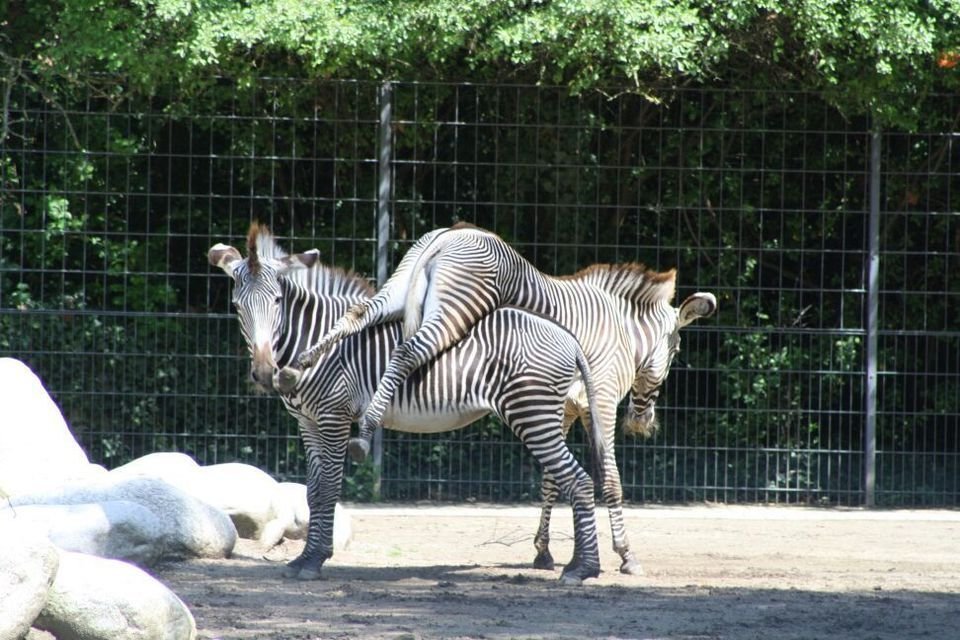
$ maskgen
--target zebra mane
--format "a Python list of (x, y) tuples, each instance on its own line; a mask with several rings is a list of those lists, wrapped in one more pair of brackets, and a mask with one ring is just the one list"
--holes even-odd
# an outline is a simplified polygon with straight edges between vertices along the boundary
[[(316, 261), (310, 267), (290, 270), (282, 276), (285, 280), (305, 290), (322, 296), (341, 297), (373, 297), (375, 290), (364, 277), (353, 271), (348, 271), (338, 267), (326, 265)], [(248, 257), (248, 267), (253, 275), (259, 274), (260, 260), (271, 260), (278, 261), (290, 256), (277, 243), (268, 226), (254, 222), (250, 228), (247, 239)]]
[(624, 298), (638, 304), (649, 304), (672, 301), (675, 294), (676, 282), (676, 268), (661, 273), (650, 269), (640, 263), (623, 263), (619, 264), (594, 264), (571, 275), (559, 278), (586, 282), (616, 296)]
[(282, 259), (288, 255), (276, 242), (268, 226), (255, 222), (250, 225), (247, 237), (248, 266), (252, 275), (258, 275), (259, 273), (261, 259), (272, 260)]

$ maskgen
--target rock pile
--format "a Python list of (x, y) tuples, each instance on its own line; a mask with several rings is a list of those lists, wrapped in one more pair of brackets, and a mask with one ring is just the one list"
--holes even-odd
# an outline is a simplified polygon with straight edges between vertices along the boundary
[[(60, 639), (195, 639), (197, 629), (189, 609), (177, 596), (147, 572), (160, 561), (195, 558), (224, 558), (230, 556), (238, 536), (256, 539), (267, 548), (285, 538), (303, 538), (306, 533), (308, 517), (305, 486), (279, 482), (253, 466), (235, 463), (201, 466), (182, 453), (152, 453), (111, 471), (90, 463), (39, 379), (22, 361), (0, 357), (0, 545), (0, 640), (24, 638), (33, 629), (45, 630)], [(350, 537), (349, 516), (338, 506), (335, 546), (343, 549)]]

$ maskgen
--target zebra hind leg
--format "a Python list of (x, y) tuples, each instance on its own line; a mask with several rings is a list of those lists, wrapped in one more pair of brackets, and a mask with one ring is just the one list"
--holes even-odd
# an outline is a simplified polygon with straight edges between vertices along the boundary
[(548, 471), (544, 470), (542, 477), (541, 493), (542, 501), (541, 513), (539, 526), (534, 539), (534, 545), (537, 551), (533, 564), (534, 569), (549, 570), (554, 570), (555, 566), (554, 560), (549, 548), (549, 532), (552, 509), (559, 494), (559, 489), (552, 475)]
[(593, 482), (589, 476), (570, 455), (571, 460), (576, 467), (567, 481), (561, 481), (561, 490), (570, 497), (573, 512), (575, 545), (572, 559), (564, 568), (560, 580), (564, 584), (579, 585), (585, 579), (599, 576), (600, 570), (599, 549), (596, 525)]
[[(560, 492), (555, 479), (549, 471), (544, 469), (542, 476), (541, 493), (542, 504), (539, 526), (534, 539), (534, 545), (537, 551), (533, 564), (535, 569), (552, 570), (556, 567), (549, 547), (550, 535), (549, 531), (552, 514), (552, 509), (556, 502)], [(574, 403), (567, 401), (564, 405), (562, 425), (562, 436), (565, 442), (574, 422), (580, 415), (579, 407)]]
[(563, 584), (581, 584), (584, 579), (596, 577), (600, 574), (599, 548), (595, 514), (594, 486), (591, 478), (579, 464), (558, 432), (555, 438), (538, 441), (531, 447), (529, 438), (524, 440), (532, 454), (542, 465), (545, 474), (553, 477), (562, 494), (569, 499), (572, 505), (574, 525), (574, 551), (572, 559), (564, 568), (560, 580)]

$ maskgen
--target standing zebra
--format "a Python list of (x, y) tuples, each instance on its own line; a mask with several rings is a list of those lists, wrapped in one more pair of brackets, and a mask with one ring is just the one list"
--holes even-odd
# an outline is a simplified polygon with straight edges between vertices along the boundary
[[(491, 412), (498, 416), (519, 438), (574, 507), (575, 547), (573, 558), (564, 570), (560, 580), (577, 583), (600, 573), (592, 481), (571, 454), (564, 440), (562, 423), (568, 390), (584, 388), (591, 399), (594, 393), (590, 371), (580, 346), (570, 332), (548, 319), (524, 310), (502, 308), (478, 322), (457, 346), (416, 371), (401, 386), (385, 413), (387, 427), (408, 432), (433, 433), (457, 429)], [(252, 359), (251, 377), (260, 388), (273, 389), (276, 370), (292, 362), (307, 345), (325, 333), (348, 307), (373, 295), (364, 279), (319, 264), (317, 252), (288, 255), (280, 249), (265, 226), (253, 226), (248, 237), (248, 259), (243, 259), (237, 249), (220, 243), (209, 249), (208, 260), (234, 278), (233, 300)], [(330, 355), (304, 371), (295, 390), (281, 397), (288, 411), (297, 419), (308, 457), (308, 499), (310, 518), (306, 547), (284, 572), (290, 577), (318, 578), (323, 562), (332, 556), (333, 512), (341, 487), (343, 464), (351, 423), (364, 411), (401, 337), (400, 325), (382, 324), (343, 341)], [(602, 473), (605, 441), (596, 416), (591, 440), (596, 470)]]
[[(517, 306), (554, 319), (578, 337), (596, 383), (597, 414), (601, 417), (606, 449), (603, 495), (610, 514), (613, 546), (622, 559), (621, 572), (639, 574), (643, 570), (630, 549), (622, 514), (622, 490), (613, 449), (617, 404), (630, 390), (632, 398), (624, 428), (637, 432), (649, 432), (655, 423), (654, 404), (679, 346), (679, 329), (698, 317), (709, 315), (717, 308), (713, 294), (695, 293), (677, 309), (670, 304), (674, 294), (676, 270), (659, 273), (637, 264), (596, 265), (569, 277), (552, 277), (541, 273), (496, 234), (468, 225), (433, 231), (415, 243), (378, 295), (351, 308), (318, 343), (279, 375), (281, 389), (291, 387), (299, 377), (298, 367), (307, 366), (343, 338), (378, 323), (403, 318), (406, 340), (396, 349), (361, 422), (360, 437), (351, 441), (351, 454), (358, 459), (366, 455), (373, 432), (395, 390), (411, 372), (457, 343), (481, 318), (504, 305)], [(538, 565), (549, 566), (546, 533), (549, 517), (549, 478), (545, 483), (544, 521), (537, 539)]]

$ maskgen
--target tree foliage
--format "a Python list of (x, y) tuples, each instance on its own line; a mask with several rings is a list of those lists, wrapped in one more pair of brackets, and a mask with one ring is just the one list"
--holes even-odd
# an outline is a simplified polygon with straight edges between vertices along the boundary
[(130, 79), (129, 88), (151, 91), (168, 82), (185, 88), (207, 85), (215, 74), (241, 79), (261, 75), (420, 80), (509, 80), (564, 85), (576, 92), (588, 90), (633, 90), (653, 96), (668, 86), (707, 82), (739, 86), (788, 87), (799, 90), (830, 90), (837, 105), (899, 124), (915, 122), (919, 103), (928, 92), (957, 88), (960, 74), (960, 4), (955, 0), (933, 0), (919, 4), (910, 0), (514, 0), (434, 0), (426, 3), (401, 0), (313, 0), (132, 0), (120, 3), (100, 0), (7, 0), (2, 47), (6, 61), (24, 61), (29, 72), (45, 78), (80, 78), (91, 72), (120, 72)]

